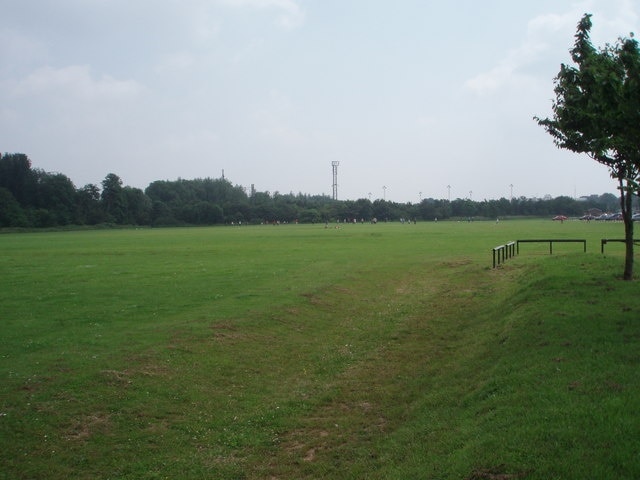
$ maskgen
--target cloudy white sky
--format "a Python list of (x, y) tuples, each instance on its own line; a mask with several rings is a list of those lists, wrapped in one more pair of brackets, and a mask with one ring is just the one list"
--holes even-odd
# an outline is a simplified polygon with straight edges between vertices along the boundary
[(67, 174), (77, 186), (99, 182), (112, 171), (126, 184), (144, 189), (151, 181), (225, 176), (231, 183), (262, 191), (332, 195), (332, 161), (338, 161), (338, 195), (340, 199), (379, 198), (401, 202), (418, 202), (420, 197), (448, 198), (470, 198), (477, 200), (514, 196), (536, 197), (616, 192), (606, 168), (585, 157), (556, 149), (551, 138), (531, 117), (550, 115), (554, 78), (561, 63), (568, 63), (576, 25), (584, 12), (593, 13), (593, 42), (599, 46), (640, 30), (640, 0), (534, 1), (490, 0), (85, 0), (0, 0), (0, 151), (27, 153), (35, 168)]

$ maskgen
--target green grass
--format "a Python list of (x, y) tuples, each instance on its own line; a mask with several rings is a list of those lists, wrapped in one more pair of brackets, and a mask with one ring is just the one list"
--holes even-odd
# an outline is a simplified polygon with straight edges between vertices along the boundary
[[(566, 222), (562, 224), (548, 221), (348, 225), (338, 229), (304, 225), (227, 228), (157, 229), (0, 235), (0, 318), (3, 340), (0, 355), (0, 478), (150, 478), (228, 478), (463, 479), (640, 478), (640, 374), (640, 299), (637, 282), (622, 282), (623, 244), (609, 244), (601, 256), (599, 239), (622, 237), (622, 224)], [(554, 244), (554, 255), (548, 255), (548, 245), (523, 244), (519, 256), (492, 270), (491, 248), (511, 240), (542, 237), (588, 239), (588, 253), (583, 253), (581, 244)]]

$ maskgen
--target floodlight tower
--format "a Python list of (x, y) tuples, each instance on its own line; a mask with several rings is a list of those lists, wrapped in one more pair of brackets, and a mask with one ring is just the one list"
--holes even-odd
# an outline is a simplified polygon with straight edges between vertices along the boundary
[(339, 161), (332, 161), (333, 179), (333, 200), (337, 200), (338, 199), (337, 186), (338, 188), (337, 177), (337, 170), (339, 165)]

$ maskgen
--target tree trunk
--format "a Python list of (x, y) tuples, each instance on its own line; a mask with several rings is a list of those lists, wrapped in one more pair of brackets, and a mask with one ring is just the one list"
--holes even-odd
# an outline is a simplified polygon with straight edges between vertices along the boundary
[(633, 279), (634, 247), (632, 209), (632, 198), (633, 194), (628, 181), (626, 181), (626, 185), (623, 185), (623, 180), (620, 180), (620, 199), (625, 232), (625, 264), (623, 276), (623, 280), (629, 281)]

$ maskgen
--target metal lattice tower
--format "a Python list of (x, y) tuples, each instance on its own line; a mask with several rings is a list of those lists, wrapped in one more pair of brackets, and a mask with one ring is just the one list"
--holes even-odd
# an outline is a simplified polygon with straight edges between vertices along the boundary
[(339, 163), (338, 161), (332, 161), (333, 177), (333, 200), (337, 200), (338, 198), (338, 194), (337, 189), (338, 185), (337, 180), (337, 171)]

